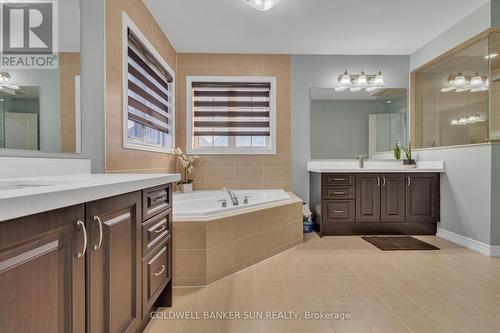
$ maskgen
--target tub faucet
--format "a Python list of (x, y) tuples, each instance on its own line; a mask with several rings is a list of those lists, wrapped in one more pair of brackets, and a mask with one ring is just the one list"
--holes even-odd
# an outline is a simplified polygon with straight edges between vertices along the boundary
[(239, 200), (234, 191), (231, 190), (226, 188), (221, 189), (228, 194), (232, 202), (233, 206), (239, 206)]

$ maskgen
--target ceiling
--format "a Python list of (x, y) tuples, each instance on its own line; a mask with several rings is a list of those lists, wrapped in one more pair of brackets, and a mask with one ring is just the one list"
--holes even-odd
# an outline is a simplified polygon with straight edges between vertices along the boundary
[(419, 48), (490, 0), (281, 0), (275, 8), (267, 12), (258, 12), (246, 4), (244, 0), (143, 0), (178, 52), (243, 53), (325, 54), (392, 54), (409, 55)]

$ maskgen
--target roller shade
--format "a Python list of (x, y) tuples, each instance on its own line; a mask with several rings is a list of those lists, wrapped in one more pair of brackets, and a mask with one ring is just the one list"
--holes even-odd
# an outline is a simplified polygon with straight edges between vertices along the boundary
[(128, 119), (147, 127), (165, 133), (169, 133), (171, 124), (171, 110), (169, 84), (173, 79), (169, 73), (142, 44), (129, 28), (128, 36)]
[(271, 84), (267, 82), (192, 82), (193, 136), (270, 136), (270, 96)]

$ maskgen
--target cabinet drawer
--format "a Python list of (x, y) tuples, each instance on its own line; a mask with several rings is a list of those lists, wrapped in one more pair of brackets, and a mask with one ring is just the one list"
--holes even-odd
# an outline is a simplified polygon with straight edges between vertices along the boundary
[(163, 212), (148, 220), (142, 224), (142, 252), (144, 256), (159, 243), (163, 239), (170, 233), (171, 229), (171, 208)]
[(143, 220), (146, 220), (163, 211), (167, 209), (171, 206), (172, 200), (172, 195), (171, 186), (169, 184), (143, 190)]
[(325, 174), (323, 175), (322, 184), (323, 186), (327, 185), (334, 186), (354, 186), (355, 184), (355, 175), (353, 174)]
[(323, 201), (323, 217), (325, 222), (355, 222), (355, 200), (337, 200), (335, 201)]
[(142, 268), (143, 276), (142, 280), (143, 286), (143, 313), (145, 313), (149, 310), (171, 278), (172, 269), (171, 264), (171, 252), (172, 248), (170, 234), (153, 252), (142, 260)]
[(322, 188), (322, 198), (328, 200), (334, 199), (335, 200), (344, 199), (342, 200), (349, 199), (355, 199), (355, 187), (334, 187), (328, 186)]

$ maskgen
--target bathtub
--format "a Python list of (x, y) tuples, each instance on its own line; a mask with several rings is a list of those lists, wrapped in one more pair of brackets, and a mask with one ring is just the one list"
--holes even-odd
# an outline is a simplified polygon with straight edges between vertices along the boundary
[[(202, 286), (207, 285), (302, 243), (303, 235), (302, 200), (293, 194), (282, 190), (245, 190), (235, 191), (240, 202), (240, 206), (233, 206), (228, 194), (220, 190), (198, 191), (191, 193), (175, 193), (173, 201), (173, 218), (172, 229), (174, 262), (178, 263), (173, 273), (173, 286)], [(221, 208), (220, 199), (226, 199), (227, 207)], [(245, 195), (249, 198), (248, 204), (244, 204)]]
[[(234, 191), (238, 198), (240, 203), (238, 206), (233, 206), (228, 194), (221, 190), (209, 190), (207, 191), (197, 191), (190, 193), (174, 193), (174, 206), (173, 210), (174, 220), (184, 219), (212, 217), (214, 215), (223, 214), (238, 210), (254, 208), (258, 206), (275, 203), (283, 201), (290, 200), (291, 196), (283, 190), (246, 190)], [(220, 200), (226, 199), (227, 207), (222, 207)], [(244, 197), (248, 197), (248, 203), (244, 204)]]

